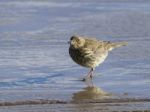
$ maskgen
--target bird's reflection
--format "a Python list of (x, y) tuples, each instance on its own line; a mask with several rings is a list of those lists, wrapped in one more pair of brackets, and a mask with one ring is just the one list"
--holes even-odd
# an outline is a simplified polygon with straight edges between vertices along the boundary
[(92, 81), (90, 82), (86, 82), (87, 87), (83, 88), (82, 90), (77, 92), (73, 94), (72, 100), (75, 101), (90, 100), (95, 100), (99, 99), (108, 98), (110, 95), (104, 91), (102, 89), (95, 86), (94, 86)]

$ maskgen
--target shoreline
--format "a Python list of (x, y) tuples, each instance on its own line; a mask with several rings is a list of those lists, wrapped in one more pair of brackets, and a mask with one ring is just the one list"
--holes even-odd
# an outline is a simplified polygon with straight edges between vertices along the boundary
[(91, 103), (104, 104), (102, 103), (107, 104), (112, 104), (116, 103), (120, 104), (125, 103), (150, 103), (150, 99), (149, 98), (145, 99), (147, 98), (123, 98), (121, 99), (106, 99), (94, 100), (86, 99), (88, 100), (73, 101), (56, 100), (48, 100), (44, 99), (30, 100), (14, 101), (10, 102), (12, 101), (6, 102), (8, 101), (4, 102), (0, 102), (0, 107), (5, 106), (11, 106), (26, 105), (36, 105), (51, 104), (86, 104)]
[(150, 103), (150, 99), (140, 99), (129, 98), (125, 99), (118, 99), (92, 100), (80, 101), (76, 102), (70, 101), (52, 100), (32, 100), (22, 101), (10, 102), (6, 102), (0, 103), (0, 111), (5, 112), (43, 112), (100, 112), (98, 111), (103, 112), (150, 112), (150, 106), (149, 108)]

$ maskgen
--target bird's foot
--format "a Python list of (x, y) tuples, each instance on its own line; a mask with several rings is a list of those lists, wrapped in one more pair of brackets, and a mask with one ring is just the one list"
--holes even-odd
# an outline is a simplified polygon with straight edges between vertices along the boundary
[(84, 83), (87, 79), (88, 78), (83, 78), (82, 80)]
[(83, 81), (92, 80), (93, 78), (93, 76), (91, 74), (90, 77), (86, 77), (81, 80)]

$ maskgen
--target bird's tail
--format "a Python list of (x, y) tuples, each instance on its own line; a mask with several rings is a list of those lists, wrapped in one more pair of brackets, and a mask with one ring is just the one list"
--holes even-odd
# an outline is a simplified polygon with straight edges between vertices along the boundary
[(110, 51), (115, 48), (122, 47), (120, 46), (125, 46), (129, 43), (127, 42), (116, 42), (114, 43), (109, 43), (108, 46), (108, 50)]

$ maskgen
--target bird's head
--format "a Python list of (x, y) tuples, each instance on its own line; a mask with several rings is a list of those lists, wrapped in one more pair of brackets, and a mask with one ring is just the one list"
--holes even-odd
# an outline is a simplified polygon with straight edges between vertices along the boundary
[(85, 39), (81, 37), (77, 36), (72, 36), (70, 39), (69, 44), (70, 42), (70, 47), (74, 48), (75, 49), (83, 47), (85, 43)]

